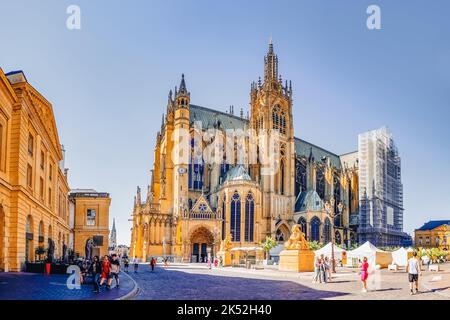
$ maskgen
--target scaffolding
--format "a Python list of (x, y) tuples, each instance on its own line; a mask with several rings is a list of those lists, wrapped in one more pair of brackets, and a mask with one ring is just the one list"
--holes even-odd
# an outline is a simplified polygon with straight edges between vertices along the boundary
[(358, 135), (359, 183), (360, 181), (359, 196), (360, 202), (358, 235), (360, 243), (369, 241), (378, 246), (396, 246), (401, 244), (406, 235), (403, 231), (403, 186), (401, 182), (401, 160), (399, 156), (398, 150), (394, 142), (392, 135), (384, 126), (383, 128)]

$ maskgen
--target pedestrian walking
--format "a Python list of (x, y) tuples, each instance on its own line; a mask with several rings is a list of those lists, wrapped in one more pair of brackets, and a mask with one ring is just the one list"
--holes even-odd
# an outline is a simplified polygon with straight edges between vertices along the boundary
[(360, 273), (362, 285), (362, 292), (367, 292), (367, 287), (368, 271), (369, 265), (367, 261), (367, 257), (364, 257), (362, 262), (360, 265)]
[(103, 258), (102, 263), (102, 269), (100, 283), (100, 287), (102, 287), (105, 282), (106, 284), (107, 289), (110, 289), (109, 282), (109, 280), (111, 276), (111, 263), (108, 256), (106, 254)]
[(116, 254), (112, 254), (111, 267), (111, 275), (108, 281), (108, 284), (110, 287), (114, 278), (116, 283), (116, 288), (119, 288), (120, 284), (119, 276), (120, 270), (120, 263), (118, 259)]
[(128, 273), (129, 263), (129, 262), (128, 258), (125, 258), (124, 261), (124, 270), (127, 274)]
[(138, 264), (138, 260), (136, 257), (134, 260), (134, 272), (136, 273), (138, 272), (139, 262)]
[(153, 256), (150, 261), (151, 270), (153, 273), (155, 268), (156, 262), (156, 260)]
[(323, 253), (320, 257), (320, 273), (321, 283), (327, 283), (326, 270), (325, 259)]
[(93, 280), (93, 284), (94, 288), (93, 292), (98, 293), (100, 288), (99, 286), (100, 276), (102, 271), (102, 267), (98, 256), (94, 256), (93, 260), (88, 270), (89, 270), (89, 272), (92, 276)]
[(326, 282), (331, 282), (331, 262), (328, 257), (327, 255), (324, 260), (325, 272), (325, 276)]
[(319, 280), (321, 284), (322, 281), (320, 277), (320, 272), (321, 264), (320, 257), (316, 256), (318, 257), (315, 257), (314, 268), (314, 272), (313, 283), (316, 282), (316, 284)]
[[(408, 274), (409, 283), (410, 287), (410, 294), (413, 295), (419, 292), (419, 275), (421, 275), (421, 271), (420, 262), (417, 257), (417, 252), (413, 252), (413, 256), (409, 259), (406, 267), (406, 271)], [(414, 286), (415, 288), (415, 293), (414, 290)]]

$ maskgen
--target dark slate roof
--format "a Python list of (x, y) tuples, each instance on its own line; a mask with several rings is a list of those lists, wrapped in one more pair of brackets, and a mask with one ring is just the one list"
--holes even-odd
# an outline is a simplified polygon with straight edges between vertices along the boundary
[[(224, 130), (231, 129), (246, 129), (249, 125), (249, 120), (238, 116), (207, 108), (190, 104), (190, 122), (201, 121), (203, 129), (217, 127)], [(297, 156), (302, 156), (308, 158), (311, 152), (316, 161), (321, 161), (322, 158), (326, 157), (330, 158), (331, 165), (336, 168), (340, 168), (341, 164), (339, 156), (322, 148), (298, 138), (295, 138), (295, 149)]]
[(300, 193), (297, 197), (295, 205), (295, 212), (314, 211), (321, 211), (323, 207), (323, 201), (315, 190), (311, 190), (309, 191), (304, 191)]
[(247, 171), (243, 165), (239, 165), (229, 170), (226, 176), (225, 181), (239, 181), (243, 180), (246, 181), (250, 181), (252, 180), (250, 176), (247, 172)]
[(437, 220), (433, 221), (430, 221), (424, 224), (421, 228), (417, 229), (418, 230), (423, 231), (432, 230), (440, 226), (445, 225), (450, 225), (450, 220)]
[(295, 148), (297, 156), (301, 156), (309, 158), (311, 152), (316, 162), (320, 161), (326, 157), (330, 159), (332, 167), (339, 168), (341, 167), (341, 162), (339, 156), (322, 148), (310, 143), (298, 138), (295, 138)]
[(190, 104), (190, 122), (201, 121), (203, 129), (209, 128), (213, 128), (219, 126), (219, 128), (224, 130), (231, 129), (245, 129), (248, 125), (249, 121), (240, 117), (222, 112), (199, 106)]

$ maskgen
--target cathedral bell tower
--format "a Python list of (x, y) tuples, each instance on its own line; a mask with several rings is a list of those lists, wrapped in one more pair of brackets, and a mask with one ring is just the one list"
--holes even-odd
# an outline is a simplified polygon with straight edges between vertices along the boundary
[[(267, 221), (265, 235), (275, 235), (275, 223), (281, 220), (286, 221), (291, 218), (294, 210), (295, 192), (294, 188), (295, 156), (295, 151), (292, 109), (292, 84), (286, 80), (284, 84), (282, 78), (278, 71), (278, 58), (274, 51), (272, 41), (270, 41), (268, 51), (264, 59), (264, 81), (253, 82), (251, 86), (250, 98), (251, 110), (250, 123), (251, 127), (257, 134), (260, 145), (259, 153), (261, 151), (261, 142), (266, 150), (266, 156), (270, 155), (269, 148), (271, 147), (270, 140), (275, 141), (278, 151), (276, 157), (270, 160), (270, 164), (261, 163), (262, 154), (257, 155), (259, 160), (257, 165), (252, 165), (250, 169), (253, 178), (260, 182), (263, 198), (263, 216)], [(269, 166), (275, 170), (270, 170)]]
[(180, 220), (189, 211), (188, 202), (188, 170), (190, 151), (190, 117), (189, 113), (190, 99), (190, 94), (187, 90), (185, 79), (183, 73), (179, 89), (175, 88), (175, 94), (174, 101), (169, 101), (173, 109), (173, 120), (174, 126), (173, 141), (172, 160), (174, 164), (173, 189), (173, 220), (176, 225), (173, 226), (177, 229), (174, 231), (172, 243), (175, 244), (174, 250), (177, 254), (181, 254), (181, 243), (178, 243), (180, 238), (182, 226)]

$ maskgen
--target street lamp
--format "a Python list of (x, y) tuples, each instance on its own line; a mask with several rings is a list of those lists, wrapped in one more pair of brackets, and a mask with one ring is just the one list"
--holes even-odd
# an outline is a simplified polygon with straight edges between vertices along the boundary
[(335, 202), (335, 201), (334, 197), (330, 199), (330, 202), (327, 201), (325, 204), (325, 209), (327, 213), (330, 217), (332, 221), (331, 226), (331, 240), (332, 248), (331, 254), (332, 272), (336, 274), (335, 263), (334, 248), (335, 242), (334, 225), (335, 217), (336, 217), (342, 214), (343, 206), (342, 202), (339, 202), (338, 207), (338, 213), (336, 213), (334, 208)]

